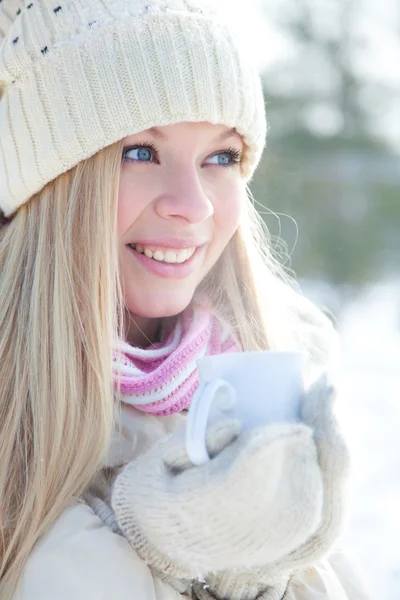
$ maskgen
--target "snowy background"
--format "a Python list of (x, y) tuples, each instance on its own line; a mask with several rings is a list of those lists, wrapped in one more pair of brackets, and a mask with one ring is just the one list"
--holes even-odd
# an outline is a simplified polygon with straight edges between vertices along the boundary
[(280, 236), (287, 245), (288, 263), (299, 279), (304, 293), (319, 304), (327, 307), (336, 318), (342, 341), (342, 359), (346, 392), (341, 410), (353, 454), (352, 504), (343, 545), (357, 562), (372, 599), (400, 600), (400, 177), (400, 0), (247, 0), (246, 11), (253, 7), (255, 17), (248, 44), (257, 55), (262, 70), (269, 128), (267, 149), (250, 188), (273, 239)]
[[(354, 562), (370, 593), (371, 599), (396, 600), (400, 599), (400, 554), (399, 550), (400, 530), (400, 375), (399, 363), (400, 351), (400, 279), (369, 286), (360, 297), (347, 303), (340, 313), (338, 325), (341, 336), (344, 398), (341, 404), (340, 416), (351, 447), (353, 462), (352, 500), (347, 529), (342, 541), (342, 547)], [(326, 291), (304, 284), (304, 291), (312, 300), (324, 303)]]
[(383, 600), (396, 600), (400, 598), (400, 396), (400, 371), (399, 367), (400, 347), (400, 283), (381, 283), (368, 289), (362, 298), (348, 305), (339, 321), (342, 338), (343, 360), (349, 397), (343, 408), (343, 419), (353, 446), (354, 480), (351, 515), (344, 544), (354, 555), (362, 568), (362, 572), (371, 589), (371, 597)]

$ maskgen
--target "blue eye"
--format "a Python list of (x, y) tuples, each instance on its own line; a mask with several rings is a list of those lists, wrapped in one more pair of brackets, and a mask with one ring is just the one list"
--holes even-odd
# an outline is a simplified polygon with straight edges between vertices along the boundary
[(153, 155), (157, 153), (157, 151), (154, 145), (150, 143), (144, 144), (139, 144), (135, 146), (129, 147), (124, 148), (123, 153), (123, 160), (129, 162), (127, 161), (140, 162), (154, 162), (154, 158)]
[[(134, 149), (130, 152), (137, 152), (137, 160), (146, 161), (150, 160), (151, 158), (151, 150), (148, 148), (136, 148), (138, 149)], [(132, 159), (135, 156), (131, 156)]]
[[(124, 148), (122, 157), (124, 162), (140, 163), (159, 163), (157, 158), (158, 154), (155, 145), (150, 142), (139, 144)], [(230, 148), (215, 154), (207, 159), (207, 164), (210, 164), (227, 168), (233, 168), (240, 164), (242, 154), (238, 149)]]
[(217, 162), (211, 163), (218, 166), (229, 167), (234, 167), (240, 163), (241, 155), (240, 151), (234, 148), (230, 148), (227, 150), (225, 150), (214, 155), (207, 160), (217, 159)]

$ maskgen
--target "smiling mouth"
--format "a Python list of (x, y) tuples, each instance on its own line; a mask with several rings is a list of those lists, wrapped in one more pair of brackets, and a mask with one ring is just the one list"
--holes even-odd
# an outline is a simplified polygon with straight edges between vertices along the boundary
[[(149, 272), (159, 277), (182, 279), (192, 275), (199, 266), (199, 258), (205, 246), (195, 247), (189, 258), (182, 257), (180, 262), (176, 262), (176, 256), (172, 257), (167, 254), (169, 251), (176, 252), (173, 248), (163, 248), (164, 255), (160, 261), (161, 256), (156, 253), (151, 259), (143, 252), (139, 252), (135, 244), (127, 244), (126, 247), (136, 260), (145, 269)], [(173, 263), (168, 261), (172, 258)], [(187, 252), (187, 249), (180, 250)], [(149, 249), (153, 251), (154, 247)]]
[(164, 262), (170, 264), (182, 264), (191, 258), (196, 251), (196, 247), (183, 249), (163, 248), (149, 248), (142, 245), (133, 243), (128, 245), (139, 253), (144, 254), (147, 258), (155, 260), (159, 262)]

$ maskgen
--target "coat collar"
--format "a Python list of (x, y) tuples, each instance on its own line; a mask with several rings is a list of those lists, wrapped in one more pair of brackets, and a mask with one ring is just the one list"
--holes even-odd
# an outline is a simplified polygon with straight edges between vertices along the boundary
[(104, 462), (104, 467), (116, 467), (134, 459), (148, 450), (156, 443), (168, 438), (174, 432), (185, 424), (186, 418), (185, 413), (176, 413), (166, 416), (156, 416), (144, 413), (127, 404), (121, 403), (121, 406), (116, 416), (116, 421), (112, 437), (111, 443)]

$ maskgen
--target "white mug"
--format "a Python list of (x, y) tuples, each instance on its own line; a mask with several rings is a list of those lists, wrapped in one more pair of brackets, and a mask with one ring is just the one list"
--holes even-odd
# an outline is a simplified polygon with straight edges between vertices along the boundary
[(240, 420), (243, 430), (274, 422), (300, 422), (300, 399), (304, 391), (304, 361), (301, 353), (274, 351), (255, 351), (253, 352), (238, 352), (207, 356), (197, 361), (200, 383), (189, 408), (186, 426), (186, 445), (189, 458), (194, 465), (202, 465), (210, 459), (206, 446), (206, 431), (208, 422), (223, 419), (234, 418)]

